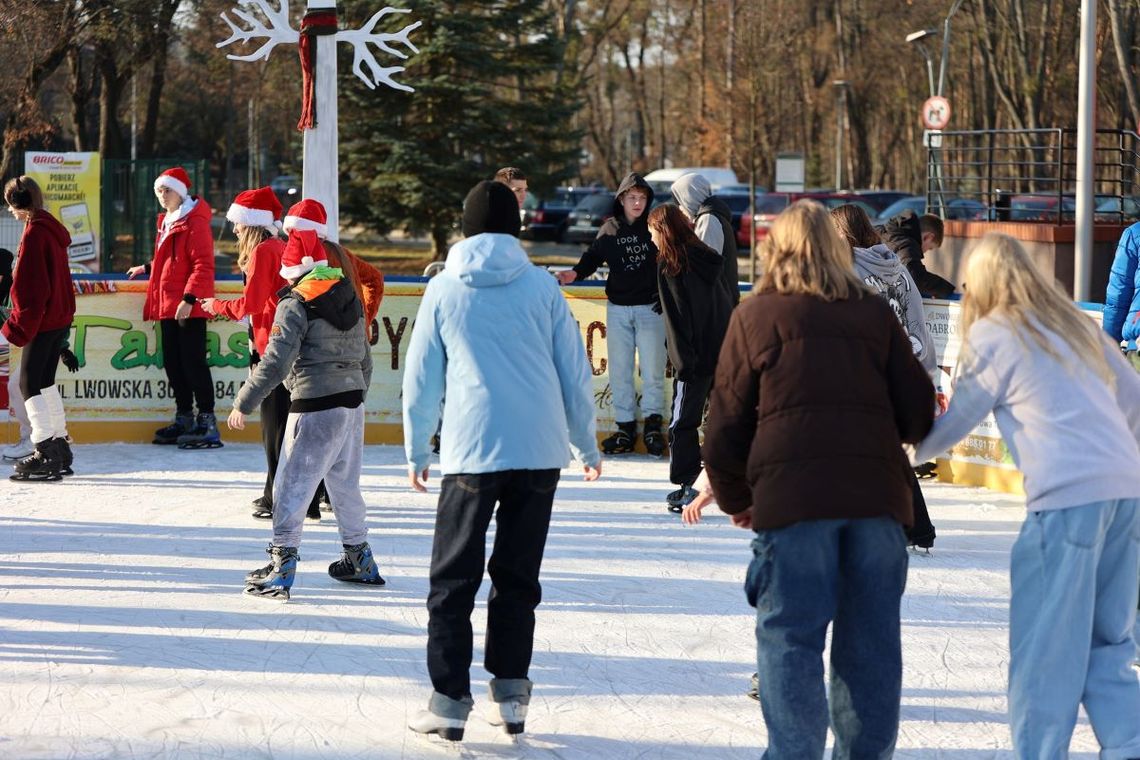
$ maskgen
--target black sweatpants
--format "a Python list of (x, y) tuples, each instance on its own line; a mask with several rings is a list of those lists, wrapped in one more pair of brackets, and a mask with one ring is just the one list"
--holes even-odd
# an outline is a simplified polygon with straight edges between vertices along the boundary
[(41, 389), (53, 386), (63, 346), (71, 328), (67, 327), (39, 333), (23, 348), (19, 371), (19, 389), (25, 400), (41, 395)]
[(443, 476), (437, 510), (430, 574), (427, 664), (434, 690), (454, 700), (470, 696), (470, 667), (473, 649), (473, 632), (470, 618), (483, 575), (486, 534), (493, 512), (496, 520), (496, 536), (487, 570), (493, 583), (489, 594), (484, 666), (497, 679), (527, 678), (532, 655), (536, 608), (541, 600), (539, 573), (548, 531), (553, 500), (560, 474), (558, 469), (542, 470), (511, 470), (480, 474), (459, 474)]
[(670, 469), (670, 482), (679, 485), (690, 485), (696, 480), (702, 468), (699, 435), (705, 405), (713, 385), (713, 376), (708, 376), (686, 381), (674, 379), (673, 392), (672, 420), (669, 425)]
[(206, 318), (188, 318), (182, 326), (174, 319), (160, 319), (163, 360), (168, 382), (175, 396), (177, 413), (191, 414), (196, 400), (198, 413), (213, 413), (215, 404), (214, 387), (206, 356)]
[(936, 530), (932, 523), (919, 481), (912, 468), (908, 466), (907, 470), (910, 476), (913, 500), (914, 523), (912, 527), (906, 531), (908, 541), (931, 544), (936, 536)]

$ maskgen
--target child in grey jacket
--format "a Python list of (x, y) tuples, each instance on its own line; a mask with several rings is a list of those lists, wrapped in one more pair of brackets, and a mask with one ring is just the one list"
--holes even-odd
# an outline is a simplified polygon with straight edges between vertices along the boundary
[(331, 500), (345, 554), (329, 566), (329, 575), (340, 581), (384, 585), (366, 538), (365, 507), (359, 486), (364, 430), (364, 400), (371, 378), (372, 365), (365, 333), (362, 305), (346, 270), (329, 267), (325, 243), (311, 230), (292, 230), (282, 258), (281, 276), (292, 284), (280, 297), (265, 354), (237, 395), (228, 423), (231, 429), (242, 430), (246, 418), (275, 387), (284, 381), (292, 399), (274, 486), (273, 540), (268, 550), (271, 563), (246, 575), (246, 594), (288, 600), (295, 573), (305, 513), (320, 481), (324, 480)]

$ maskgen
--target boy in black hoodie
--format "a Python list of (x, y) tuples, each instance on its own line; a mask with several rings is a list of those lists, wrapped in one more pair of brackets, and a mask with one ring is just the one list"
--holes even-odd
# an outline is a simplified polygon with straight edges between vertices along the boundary
[(636, 350), (642, 384), (641, 409), (644, 421), (644, 440), (647, 452), (658, 457), (663, 455), (665, 447), (662, 429), (664, 404), (665, 334), (656, 280), (657, 254), (646, 225), (647, 210), (654, 195), (651, 187), (639, 174), (631, 173), (620, 184), (614, 198), (612, 217), (603, 224), (596, 238), (573, 269), (559, 273), (558, 278), (563, 285), (587, 278), (604, 264), (610, 268), (605, 287), (607, 296), (606, 330), (610, 384), (618, 431), (602, 441), (602, 450), (608, 455), (632, 452), (637, 440), (637, 399), (633, 380)]

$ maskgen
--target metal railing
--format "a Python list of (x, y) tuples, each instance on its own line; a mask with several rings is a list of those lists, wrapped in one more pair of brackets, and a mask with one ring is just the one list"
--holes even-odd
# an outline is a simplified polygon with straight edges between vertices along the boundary
[[(930, 132), (928, 138), (926, 197), (928, 211), (949, 219), (976, 219), (996, 221), (1041, 222), (1072, 226), (1075, 216), (1076, 166), (1076, 129), (1052, 128)], [(1095, 218), (1097, 222), (1126, 224), (1140, 219), (1140, 135), (1133, 131), (1098, 129), (1094, 141), (1094, 168)]]

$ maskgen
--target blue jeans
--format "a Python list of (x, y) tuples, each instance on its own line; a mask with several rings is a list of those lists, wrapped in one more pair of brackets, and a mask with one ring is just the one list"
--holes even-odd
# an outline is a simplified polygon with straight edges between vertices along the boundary
[(1140, 757), (1140, 685), (1131, 665), (1136, 653), (1133, 631), (1137, 602), (1137, 580), (1140, 569), (1140, 498), (1092, 503), (1068, 508), (1028, 513), (1011, 553), (1010, 655), (1008, 697), (1011, 728), (1017, 758), (1066, 758), (1079, 707), (1083, 704), (1101, 748), (1100, 760), (1120, 760)]
[(666, 359), (666, 340), (663, 316), (653, 311), (652, 305), (622, 306), (607, 301), (606, 318), (606, 329), (608, 372), (616, 422), (628, 422), (637, 420), (637, 405), (634, 383), (635, 349), (637, 354), (642, 386), (641, 410), (644, 416), (664, 413), (664, 379)]
[[(779, 529), (757, 531), (745, 586), (749, 602), (757, 609), (756, 635), (760, 701), (769, 741), (764, 757), (769, 760), (823, 758), (829, 721), (835, 736), (834, 759), (891, 757), (898, 731), (901, 690), (900, 600), (905, 586), (908, 563), (903, 527), (888, 517), (861, 519), (804, 521)], [(822, 656), (828, 624), (832, 625), (830, 668), (830, 702), (825, 688)]]

